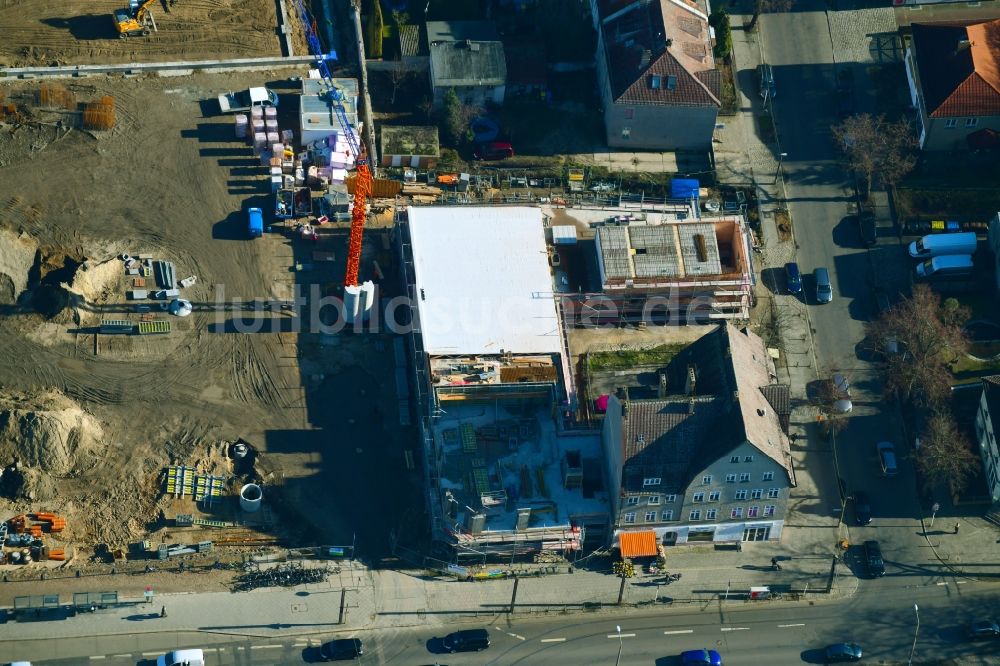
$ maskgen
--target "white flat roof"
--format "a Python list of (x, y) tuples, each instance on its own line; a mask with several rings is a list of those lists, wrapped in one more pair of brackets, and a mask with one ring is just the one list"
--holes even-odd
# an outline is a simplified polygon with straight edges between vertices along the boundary
[(417, 305), (424, 348), (430, 355), (495, 354), (508, 351), (516, 354), (561, 352), (561, 342), (540, 209), (528, 207), (435, 207), (409, 207), (408, 214), (414, 268)]

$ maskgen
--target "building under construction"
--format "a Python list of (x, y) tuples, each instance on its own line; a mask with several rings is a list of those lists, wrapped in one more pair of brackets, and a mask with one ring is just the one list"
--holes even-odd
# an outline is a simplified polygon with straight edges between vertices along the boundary
[(411, 207), (397, 220), (397, 236), (411, 303), (412, 331), (408, 337), (415, 378), (418, 418), (423, 442), (427, 491), (436, 537), (453, 543), (458, 558), (487, 558), (548, 551), (571, 553), (581, 550), (585, 538), (604, 543), (610, 514), (599, 438), (591, 431), (580, 434), (567, 427), (573, 398), (566, 349), (547, 253), (541, 209), (524, 207)]
[(561, 299), (567, 323), (576, 325), (667, 324), (680, 325), (721, 320), (748, 320), (753, 298), (754, 276), (750, 233), (742, 216), (733, 215), (704, 218), (696, 217), (691, 209), (680, 212), (622, 212), (616, 209), (575, 209), (568, 211), (588, 239), (586, 264), (592, 267), (588, 279), (577, 278), (562, 280), (574, 288)]

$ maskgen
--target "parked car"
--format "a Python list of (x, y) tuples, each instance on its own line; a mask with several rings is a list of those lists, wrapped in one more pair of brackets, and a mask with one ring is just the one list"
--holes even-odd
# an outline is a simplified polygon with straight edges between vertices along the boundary
[(831, 379), (831, 391), (833, 400), (832, 404), (834, 411), (841, 414), (850, 413), (853, 409), (852, 399), (849, 381), (845, 375), (839, 374), (834, 374)]
[(789, 294), (800, 294), (802, 291), (802, 287), (801, 274), (798, 266), (795, 262), (785, 263), (786, 284)]
[(1000, 637), (1000, 626), (995, 620), (982, 620), (971, 623), (967, 629), (968, 636), (972, 639), (991, 639)]
[(917, 276), (924, 278), (943, 276), (959, 276), (971, 274), (974, 269), (974, 261), (972, 255), (943, 255), (928, 259), (917, 265), (915, 271)]
[(884, 562), (879, 543), (873, 540), (863, 542), (866, 564), (869, 575), (876, 578), (884, 576), (886, 572)]
[(320, 649), (320, 655), (323, 661), (357, 659), (363, 654), (363, 644), (361, 640), (356, 638), (338, 639), (323, 644)]
[(240, 92), (231, 92), (217, 96), (221, 114), (249, 111), (253, 106), (272, 106), (277, 107), (279, 103), (278, 94), (264, 87), (253, 87)]
[(869, 210), (862, 210), (858, 216), (858, 222), (861, 239), (865, 245), (871, 246), (876, 244), (878, 236), (877, 231), (877, 225), (874, 213)]
[(157, 666), (205, 666), (204, 654), (202, 649), (184, 649), (169, 652), (158, 657), (156, 661)]
[(814, 278), (816, 282), (816, 299), (818, 303), (830, 303), (833, 299), (832, 284), (830, 280), (828, 269), (821, 267), (814, 269)]
[(476, 160), (495, 161), (506, 159), (514, 156), (514, 151), (511, 142), (494, 141), (486, 144), (481, 145), (475, 150), (473, 155)]
[(864, 526), (869, 525), (872, 521), (872, 515), (869, 497), (865, 491), (855, 491), (853, 496), (855, 519), (858, 525)]
[(890, 442), (883, 441), (876, 444), (876, 449), (879, 459), (880, 466), (883, 476), (888, 477), (893, 477), (897, 475), (898, 469), (894, 449), (894, 445)]
[(686, 651), (681, 653), (681, 661), (683, 666), (722, 666), (722, 659), (720, 654), (716, 650), (702, 649)]
[(481, 651), (489, 647), (491, 643), (487, 629), (472, 629), (454, 632), (448, 635), (443, 639), (442, 644), (445, 650), (449, 652), (460, 652)]
[(855, 662), (860, 660), (863, 655), (862, 649), (859, 645), (851, 643), (839, 643), (828, 646), (825, 650), (825, 658), (827, 663), (832, 663)]

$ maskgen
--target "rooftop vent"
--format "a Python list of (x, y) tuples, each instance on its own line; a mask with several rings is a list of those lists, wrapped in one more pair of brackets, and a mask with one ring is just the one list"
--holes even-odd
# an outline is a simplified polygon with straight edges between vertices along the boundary
[(756, 411), (758, 416), (763, 417), (766, 415), (765, 409), (759, 408)]

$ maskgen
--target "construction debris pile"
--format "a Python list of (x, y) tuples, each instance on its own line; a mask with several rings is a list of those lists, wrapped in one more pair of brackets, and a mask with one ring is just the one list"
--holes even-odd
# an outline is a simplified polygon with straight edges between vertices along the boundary
[(316, 568), (306, 568), (300, 563), (286, 563), (273, 567), (248, 571), (236, 577), (232, 585), (232, 592), (243, 592), (265, 587), (292, 587), (305, 584), (322, 582), (326, 579), (327, 573), (324, 569)]
[(101, 320), (100, 333), (105, 334), (123, 333), (154, 334), (165, 334), (171, 331), (170, 322), (156, 318), (152, 311), (153, 306), (142, 301), (155, 300), (160, 311), (165, 311), (175, 316), (184, 317), (191, 314), (193, 307), (189, 300), (181, 298), (181, 289), (193, 286), (197, 281), (197, 277), (193, 275), (178, 281), (174, 264), (168, 261), (156, 260), (150, 254), (139, 254), (136, 258), (126, 253), (121, 255), (126, 276), (130, 281), (131, 289), (126, 292), (128, 300), (137, 302), (134, 307), (136, 312), (140, 314), (140, 320), (137, 324), (128, 319), (116, 320)]
[[(66, 560), (66, 549), (61, 546), (52, 545), (51, 535), (61, 533), (66, 527), (66, 519), (48, 511), (17, 515), (6, 522), (0, 524), (0, 564), (24, 565), (34, 561), (44, 561), (48, 560), (61, 561)], [(46, 543), (47, 534), (50, 542)]]

